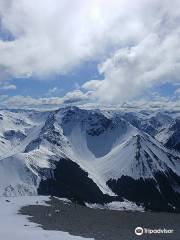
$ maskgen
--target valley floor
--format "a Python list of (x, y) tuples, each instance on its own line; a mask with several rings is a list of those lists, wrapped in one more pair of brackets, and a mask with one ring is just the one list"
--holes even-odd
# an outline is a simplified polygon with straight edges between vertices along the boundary
[[(60, 240), (65, 240), (66, 235), (62, 236), (61, 235), (67, 232), (70, 234), (67, 239), (82, 239), (76, 236), (80, 236), (87, 239), (102, 240), (132, 240), (141, 239), (145, 240), (148, 239), (159, 240), (157, 239), (180, 240), (180, 214), (162, 213), (122, 211), (103, 209), (93, 209), (77, 205), (70, 202), (63, 201), (56, 198), (51, 198), (46, 202), (46, 206), (40, 204), (40, 203), (22, 207), (18, 213), (28, 216), (29, 220), (34, 223), (40, 224), (44, 231), (39, 229), (38, 232), (41, 232), (43, 237), (47, 235), (47, 239), (54, 240), (58, 239)], [(173, 233), (159, 234), (143, 234), (143, 236), (135, 236), (134, 229), (138, 226), (151, 229), (174, 229)], [(27, 226), (25, 231), (32, 231), (32, 227)], [(49, 232), (55, 233), (55, 235), (49, 235)], [(0, 234), (0, 239), (8, 239), (6, 238), (1, 238)], [(39, 240), (40, 238), (35, 238)]]

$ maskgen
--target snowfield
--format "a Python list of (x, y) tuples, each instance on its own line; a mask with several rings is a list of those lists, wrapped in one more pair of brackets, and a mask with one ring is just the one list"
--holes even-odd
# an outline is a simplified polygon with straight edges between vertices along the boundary
[[(45, 200), (46, 202), (49, 198), (50, 197), (40, 196), (26, 196), (22, 197), (9, 197), (11, 198), (4, 197), (0, 197), (0, 239), (3, 240), (82, 240), (86, 238), (84, 238), (70, 235), (69, 233), (57, 231), (48, 231), (44, 230), (36, 224), (33, 223), (28, 221), (25, 216), (18, 214), (18, 210), (22, 207), (28, 205), (35, 205), (37, 204), (42, 205), (46, 205)], [(93, 240), (92, 237), (91, 240)]]

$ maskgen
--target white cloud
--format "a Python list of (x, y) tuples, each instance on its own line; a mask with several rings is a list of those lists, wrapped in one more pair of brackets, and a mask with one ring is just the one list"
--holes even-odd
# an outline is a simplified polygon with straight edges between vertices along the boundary
[(67, 104), (73, 105), (73, 104), (90, 109), (92, 108), (113, 109), (160, 109), (175, 110), (180, 111), (180, 100), (178, 99), (175, 101), (171, 98), (162, 97), (155, 94), (152, 100), (148, 99), (143, 99), (132, 101), (128, 101), (123, 103), (115, 104), (106, 104), (98, 102), (93, 102), (92, 99), (93, 97), (92, 92), (84, 93), (80, 90), (76, 90), (66, 94), (63, 98), (58, 97), (38, 98), (34, 98), (30, 96), (24, 96), (20, 95), (11, 97), (6, 95), (0, 95), (0, 108), (30, 108), (41, 109), (45, 108), (52, 109), (56, 109), (61, 107)]
[(50, 105), (54, 106), (60, 105), (63, 103), (63, 99), (61, 98), (56, 97), (42, 98), (34, 98), (30, 96), (26, 96), (18, 95), (16, 96), (9, 97), (4, 97), (0, 105), (5, 107), (14, 108), (34, 107), (38, 107), (37, 108), (44, 106)]
[(161, 109), (174, 110), (178, 110), (179, 112), (180, 108), (180, 102), (179, 100), (175, 101), (169, 100), (169, 101), (162, 99), (161, 100), (157, 101), (159, 100), (152, 101), (142, 100), (136, 101), (129, 103), (132, 105), (130, 106), (136, 109), (138, 108), (145, 109), (159, 109), (163, 110)]
[(138, 41), (143, 38), (152, 27), (149, 16), (146, 11), (151, 5), (154, 10), (154, 5), (158, 5), (155, 0), (148, 1), (140, 0), (134, 0), (133, 5), (131, 0), (83, 0), (78, 0), (74, 1), (70, 0), (33, 0), (29, 1), (25, 0), (0, 0), (0, 15), (2, 26), (14, 36), (14, 40), (8, 41), (0, 40), (0, 67), (2, 76), (29, 76), (32, 74), (43, 76), (54, 73), (63, 73), (85, 60), (89, 59), (93, 57), (98, 57), (108, 47), (115, 47), (122, 45), (131, 44)]
[(175, 91), (175, 95), (180, 97), (180, 88), (177, 88)]
[(12, 84), (4, 83), (6, 84), (2, 83), (0, 85), (0, 90), (16, 90), (17, 86), (16, 88), (16, 85)]
[(82, 88), (86, 90), (93, 90), (93, 91), (97, 90), (103, 85), (103, 81), (97, 80), (91, 80), (87, 82), (85, 82), (82, 86)]
[(104, 76), (104, 80), (88, 81), (81, 87), (94, 90), (94, 96), (103, 102), (119, 103), (124, 101), (131, 100), (135, 97), (139, 96), (146, 90), (163, 83), (169, 82), (178, 84), (180, 81), (180, 50), (179, 46), (180, 32), (180, 2), (176, 1), (172, 2), (164, 1), (159, 6), (158, 1), (153, 15), (153, 8), (149, 8), (150, 18), (147, 14), (147, 20), (152, 20), (152, 29), (142, 40), (130, 46), (120, 47), (114, 54), (99, 65), (99, 72)]
[[(180, 32), (180, 1), (158, 0), (117, 0), (78, 0), (74, 1), (68, 0), (33, 0), (29, 1), (25, 0), (0, 0), (0, 15), (2, 26), (15, 38), (10, 41), (0, 40), (0, 68), (1, 78), (28, 76), (32, 75), (45, 76), (56, 73), (65, 73), (84, 61), (95, 58), (99, 60), (105, 59), (99, 66), (99, 71), (104, 77), (103, 81), (94, 80), (84, 84), (82, 88), (88, 91), (81, 94), (85, 98), (90, 95), (98, 99), (103, 102), (109, 102), (116, 103), (132, 99), (140, 94), (146, 89), (150, 88), (155, 85), (165, 82), (178, 82), (180, 74), (180, 50), (179, 46)], [(79, 92), (75, 92), (73, 97), (81, 97)]]
[(71, 92), (68, 92), (63, 98), (63, 102), (66, 103), (72, 103), (79, 102), (83, 101), (90, 100), (91, 97), (89, 93), (90, 92), (84, 93), (80, 90), (75, 90)]
[(69, 92), (63, 97), (50, 97), (36, 98), (29, 96), (24, 96), (20, 95), (14, 96), (1, 95), (0, 98), (0, 107), (19, 108), (33, 107), (37, 108), (46, 107), (46, 106), (58, 108), (59, 107), (63, 104), (71, 104), (88, 100), (90, 99), (90, 97), (89, 93), (83, 93), (83, 92), (79, 90), (74, 90), (76, 91)]

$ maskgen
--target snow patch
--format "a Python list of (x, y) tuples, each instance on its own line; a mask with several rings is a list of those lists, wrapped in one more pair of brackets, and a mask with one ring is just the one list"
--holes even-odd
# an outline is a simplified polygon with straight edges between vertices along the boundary
[(107, 209), (111, 210), (126, 211), (135, 211), (144, 212), (144, 208), (141, 206), (139, 206), (134, 203), (127, 200), (125, 200), (122, 202), (116, 201), (102, 205), (100, 204), (92, 204), (86, 203), (86, 206), (91, 208), (98, 209)]
[(1, 214), (0, 221), (0, 239), (5, 240), (25, 240), (23, 239), (30, 240), (82, 240), (86, 238), (84, 238), (76, 236), (73, 236), (66, 232), (56, 231), (48, 231), (44, 230), (41, 228), (36, 224), (28, 221), (26, 217), (22, 215), (18, 214), (18, 211), (21, 207), (29, 205), (46, 205), (45, 201), (49, 201), (49, 197), (45, 196), (29, 196), (27, 197), (12, 197), (10, 198), (0, 197), (0, 216)]

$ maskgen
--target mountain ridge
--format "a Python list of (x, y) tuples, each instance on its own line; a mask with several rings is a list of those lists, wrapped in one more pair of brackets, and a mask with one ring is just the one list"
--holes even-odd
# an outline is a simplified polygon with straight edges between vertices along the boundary
[[(12, 114), (7, 111), (3, 112), (2, 118), (13, 115), (13, 117), (9, 117), (10, 127), (4, 131), (0, 130), (0, 135), (1, 139), (5, 138), (15, 149), (9, 154), (5, 154), (1, 151), (0, 171), (5, 174), (0, 174), (0, 195), (19, 195), (50, 194), (70, 198), (77, 198), (79, 202), (88, 201), (94, 203), (101, 203), (111, 201), (126, 199), (142, 205), (147, 209), (171, 211), (180, 211), (180, 204), (168, 196), (168, 193), (178, 199), (180, 195), (180, 162), (179, 153), (168, 149), (147, 132), (129, 122), (125, 113), (81, 109), (76, 107), (68, 107), (49, 112), (38, 113), (30, 112), (20, 113), (16, 112)], [(157, 126), (157, 131), (167, 125), (172, 121), (171, 117), (167, 117), (163, 126), (163, 115), (157, 114), (158, 120), (153, 116), (145, 114), (142, 121), (150, 123), (148, 119), (153, 119), (154, 126)], [(23, 139), (19, 138), (15, 145), (12, 144), (11, 137), (7, 138), (7, 132), (12, 131), (17, 138), (19, 132), (23, 134)], [(148, 187), (154, 192), (153, 198), (149, 197), (150, 202), (142, 195), (146, 193), (146, 187)], [(18, 124), (10, 123), (15, 119), (21, 117)], [(168, 190), (164, 189), (162, 182), (166, 183)], [(137, 190), (141, 198), (134, 197)], [(132, 191), (125, 191), (129, 185)], [(163, 208), (159, 207), (163, 198)], [(155, 122), (161, 120), (162, 126)], [(77, 184), (85, 184), (83, 188)], [(79, 173), (79, 183), (76, 179)], [(92, 190), (88, 193), (88, 187)], [(72, 180), (75, 173), (74, 182)]]

